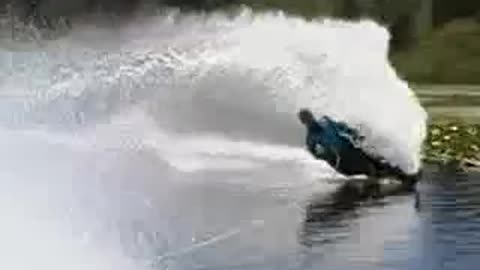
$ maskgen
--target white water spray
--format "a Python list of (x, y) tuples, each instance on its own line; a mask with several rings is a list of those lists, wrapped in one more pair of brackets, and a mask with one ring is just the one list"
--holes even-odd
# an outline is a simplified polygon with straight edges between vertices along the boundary
[[(0, 193), (14, 204), (22, 200), (29, 201), (27, 213), (36, 212), (35, 205), (50, 216), (46, 226), (71, 227), (79, 233), (55, 234), (62, 242), (50, 253), (44, 252), (41, 258), (56, 258), (58, 249), (71, 254), (84, 254), (94, 269), (105, 269), (98, 259), (115, 266), (119, 256), (135, 262), (171, 253), (189, 241), (185, 232), (176, 236), (168, 222), (179, 199), (174, 195), (181, 182), (197, 182), (205, 172), (222, 171), (222, 179), (248, 186), (294, 186), (311, 181), (312, 166), (301, 165), (311, 159), (302, 148), (304, 132), (295, 119), (295, 112), (302, 107), (309, 107), (319, 114), (327, 114), (357, 126), (367, 135), (368, 144), (390, 161), (408, 171), (418, 170), (420, 147), (424, 135), (426, 115), (406, 84), (399, 79), (387, 60), (389, 32), (371, 21), (351, 22), (328, 20), (310, 22), (273, 13), (254, 15), (245, 10), (233, 18), (220, 14), (201, 16), (171, 15), (145, 18), (115, 31), (85, 25), (77, 27), (68, 36), (52, 41), (42, 41), (42, 47), (30, 46), (28, 51), (21, 52), (2, 49), (0, 53), (0, 122), (3, 127), (0, 137), (14, 145), (7, 148), (17, 155), (2, 154), (1, 171), (12, 179)], [(90, 245), (65, 248), (62, 244), (81, 243), (84, 235), (98, 237)], [(41, 268), (64, 269), (61, 262), (44, 260)], [(325, 175), (332, 172), (322, 163), (314, 163)], [(26, 188), (33, 196), (4, 196), (20, 193)], [(21, 234), (23, 229), (32, 231), (36, 228), (17, 227), (12, 233)], [(28, 213), (31, 222), (45, 219)], [(26, 252), (33, 254), (43, 246), (34, 246)], [(39, 232), (47, 241), (50, 236), (39, 228)], [(9, 248), (5, 242), (0, 245), (0, 250)], [(60, 211), (51, 205), (63, 205)], [(43, 203), (47, 197), (53, 204)], [(24, 220), (15, 218), (12, 223)]]

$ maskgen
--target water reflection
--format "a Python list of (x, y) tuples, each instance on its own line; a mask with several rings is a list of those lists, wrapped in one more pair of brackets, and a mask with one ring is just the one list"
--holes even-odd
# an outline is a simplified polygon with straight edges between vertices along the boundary
[(425, 263), (436, 269), (478, 269), (476, 264), (480, 262), (480, 184), (480, 173), (476, 172), (463, 173), (455, 172), (444, 172), (431, 173), (430, 181), (423, 184), (421, 188), (420, 205), (420, 210), (419, 214), (422, 218), (422, 236), (421, 234), (423, 245), (422, 252)]
[(480, 180), (480, 173), (462, 173), (446, 170), (430, 170), (418, 185), (416, 192), (410, 193), (400, 190), (394, 195), (373, 198), (366, 192), (358, 192), (358, 188), (352, 188), (352, 183), (341, 186), (337, 191), (327, 197), (313, 199), (306, 209), (305, 219), (299, 237), (299, 242), (308, 249), (308, 265), (302, 269), (314, 269), (320, 266), (324, 269), (470, 269), (478, 269), (477, 265), (480, 261)]

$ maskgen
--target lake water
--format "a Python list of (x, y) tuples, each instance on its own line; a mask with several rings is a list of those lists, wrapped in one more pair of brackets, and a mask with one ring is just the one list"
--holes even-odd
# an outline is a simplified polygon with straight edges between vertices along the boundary
[[(2, 24), (0, 58), (0, 210), (4, 216), (0, 228), (0, 269), (99, 269), (203, 269), (207, 270), (248, 269), (262, 270), (293, 269), (476, 269), (480, 247), (478, 219), (479, 174), (460, 175), (428, 169), (416, 192), (372, 200), (359, 200), (337, 192), (347, 180), (320, 161), (313, 160), (303, 147), (304, 131), (294, 116), (300, 107), (310, 107), (318, 114), (327, 114), (355, 125), (366, 135), (368, 146), (405, 170), (414, 170), (419, 167), (419, 148), (423, 138), (427, 115), (408, 85), (397, 76), (386, 58), (389, 37), (385, 29), (371, 22), (307, 21), (272, 13), (254, 16), (247, 10), (232, 17), (216, 14), (186, 16), (173, 13), (140, 18), (114, 29), (97, 25), (92, 21), (75, 24), (71, 32), (54, 40), (42, 40), (33, 32), (15, 34), (31, 41), (11, 41), (9, 24)], [(424, 91), (423, 100), (433, 98)]]
[(417, 192), (373, 200), (358, 201), (335, 195), (321, 193), (311, 196), (307, 202), (284, 198), (279, 191), (267, 190), (260, 192), (239, 191), (238, 187), (224, 184), (204, 187), (201, 195), (193, 196), (194, 203), (183, 210), (193, 221), (189, 224), (202, 224), (188, 228), (187, 232), (196, 231), (201, 235), (220, 227), (224, 228), (194, 247), (179, 250), (169, 258), (162, 257), (161, 268), (190, 269), (327, 269), (335, 270), (352, 269), (477, 269), (480, 252), (479, 198), (480, 192), (479, 173), (462, 174), (451, 172), (439, 172), (432, 169), (418, 185)]

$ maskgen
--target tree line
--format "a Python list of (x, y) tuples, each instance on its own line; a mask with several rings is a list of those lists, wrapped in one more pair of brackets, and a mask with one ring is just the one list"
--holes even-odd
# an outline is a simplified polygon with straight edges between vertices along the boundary
[(392, 49), (399, 49), (405, 48), (414, 43), (418, 36), (433, 29), (438, 28), (455, 19), (463, 17), (476, 17), (480, 20), (480, 0), (353, 0), (73, 0), (69, 1), (63, 0), (0, 0), (0, 6), (4, 12), (8, 9), (21, 19), (34, 21), (40, 26), (51, 26), (51, 21), (61, 17), (70, 17), (91, 12), (99, 11), (127, 16), (139, 6), (146, 3), (159, 6), (177, 7), (188, 12), (197, 10), (208, 11), (246, 5), (258, 10), (276, 9), (292, 14), (302, 16), (309, 19), (319, 16), (329, 16), (341, 18), (354, 19), (364, 17), (370, 17), (380, 22), (388, 27), (392, 34)]

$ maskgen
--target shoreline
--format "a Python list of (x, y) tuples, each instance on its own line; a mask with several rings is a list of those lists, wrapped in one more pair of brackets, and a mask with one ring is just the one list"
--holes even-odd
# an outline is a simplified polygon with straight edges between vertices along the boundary
[(429, 115), (429, 119), (427, 125), (427, 133), (423, 143), (422, 156), (422, 163), (427, 166), (431, 165), (450, 168), (462, 171), (480, 171), (480, 108), (476, 111), (476, 101), (480, 102), (480, 84), (429, 84), (414, 82), (410, 82), (411, 88)]
[(468, 123), (461, 120), (438, 120), (428, 125), (428, 133), (424, 145), (422, 162), (426, 164), (432, 164), (441, 166), (452, 167), (465, 171), (468, 170), (480, 170), (480, 124)]
[(465, 160), (458, 162), (446, 163), (439, 161), (425, 161), (423, 166), (421, 167), (429, 166), (429, 167), (433, 166), (439, 168), (447, 169), (452, 170), (463, 172), (480, 172), (480, 160), (475, 160), (465, 159)]

